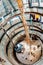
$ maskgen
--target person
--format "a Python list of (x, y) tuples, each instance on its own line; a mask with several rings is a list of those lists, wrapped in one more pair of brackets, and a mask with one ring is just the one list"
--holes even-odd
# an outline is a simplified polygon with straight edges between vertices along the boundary
[(35, 21), (38, 22), (40, 21), (40, 15), (39, 14), (35, 14)]
[(30, 0), (28, 0), (29, 7), (31, 7), (31, 4)]
[(35, 15), (34, 14), (30, 14), (30, 20), (32, 17), (32, 21), (36, 20), (35, 19)]

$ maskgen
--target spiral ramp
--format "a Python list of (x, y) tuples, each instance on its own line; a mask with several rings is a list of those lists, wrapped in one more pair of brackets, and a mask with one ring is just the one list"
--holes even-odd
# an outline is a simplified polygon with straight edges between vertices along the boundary
[[(37, 10), (38, 8), (34, 8), (32, 9), (30, 8), (29, 12), (27, 11), (25, 12), (25, 17), (27, 22), (27, 26), (29, 26), (29, 34), (30, 34), (30, 37), (32, 40), (38, 40), (38, 43), (40, 43), (41, 44), (41, 55), (40, 55), (40, 58), (35, 63), (31, 64), (32, 63), (32, 60), (28, 60), (29, 58), (28, 58), (28, 52), (27, 55), (23, 56), (23, 58), (19, 60), (19, 59), (17, 59), (17, 57), (15, 55), (14, 47), (16, 45), (17, 42), (19, 44), (19, 42), (18, 41), (23, 41), (25, 37), (25, 31), (24, 31), (24, 28), (21, 20), (21, 15), (20, 15), (19, 11), (17, 11), (16, 13), (13, 12), (14, 15), (12, 17), (11, 14), (10, 15), (9, 14), (7, 15), (8, 16), (8, 18), (6, 16), (4, 22), (1, 22), (1, 24), (0, 24), (0, 65), (43, 65), (43, 24), (39, 22), (33, 22), (32, 20), (28, 20), (29, 18), (28, 18), (30, 13), (34, 13), (35, 15), (37, 12), (38, 14), (40, 13), (41, 16), (43, 16), (42, 10), (41, 12), (39, 12), (39, 10)], [(30, 64), (28, 64), (29, 62), (28, 61), (30, 61), (31, 63)], [(23, 63), (19, 61), (22, 61), (23, 60)], [(34, 9), (37, 9), (34, 11)], [(10, 21), (10, 19), (12, 20)], [(27, 62), (25, 63), (25, 61)], [(40, 48), (40, 45), (39, 48)], [(28, 10), (28, 9), (27, 9)], [(41, 10), (41, 9), (40, 9)], [(42, 9), (43, 10), (43, 9)], [(30, 12), (31, 11), (31, 12)], [(37, 11), (38, 11), (38, 12)], [(7, 18), (7, 19), (6, 19)], [(31, 22), (30, 22), (31, 21)], [(23, 59), (24, 59), (24, 60)], [(27, 64), (26, 64), (27, 63)]]

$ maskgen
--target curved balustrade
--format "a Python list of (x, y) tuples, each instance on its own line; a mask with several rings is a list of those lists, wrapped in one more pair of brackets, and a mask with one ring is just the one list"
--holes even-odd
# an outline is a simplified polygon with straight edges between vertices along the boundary
[[(3, 29), (4, 31), (4, 32), (1, 38), (1, 44), (3, 47), (4, 54), (3, 54), (6, 58), (6, 62), (7, 60), (8, 59), (10, 63), (14, 64), (18, 64), (16, 65), (20, 64), (18, 65), (22, 64), (18, 62), (17, 59), (15, 61), (15, 55), (13, 55), (13, 51), (12, 53), (14, 47), (13, 47), (15, 43), (16, 45), (17, 39), (20, 39), (18, 38), (23, 36), (23, 38), (25, 38), (24, 33), (25, 35), (24, 29), (21, 22), (19, 22), (15, 24), (8, 28), (7, 30)], [(39, 27), (35, 26), (32, 27), (32, 25), (30, 25), (30, 31), (29, 31), (31, 39), (35, 40), (33, 39), (37, 40), (37, 39), (41, 41), (42, 45), (43, 43), (43, 33), (41, 29)], [(12, 58), (13, 61), (11, 61)], [(20, 25), (20, 23), (21, 23), (21, 24)], [(19, 25), (18, 26), (18, 24), (19, 24)], [(2, 51), (1, 52), (2, 54)], [(42, 59), (42, 58), (41, 57), (41, 59)], [(38, 61), (37, 62), (38, 64)], [(40, 60), (40, 62), (41, 62), (41, 61)], [(14, 63), (14, 62), (15, 62), (16, 63)]]
[[(9, 5), (8, 6), (10, 5), (10, 7), (8, 7), (8, 11), (9, 10), (7, 14), (6, 12), (5, 16), (4, 14), (2, 18), (3, 18), (1, 23), (0, 24), (0, 53), (1, 51), (0, 56), (1, 58), (0, 59), (3, 61), (0, 61), (1, 64), (4, 65), (28, 65), (26, 64), (30, 65), (29, 64), (37, 65), (41, 65), (41, 62), (43, 65), (43, 4), (42, 6), (43, 2), (42, 0), (38, 1), (40, 0), (32, 0), (28, 1), (30, 0), (25, 0), (25, 3), (24, 0), (23, 1), (24, 8), (26, 21), (27, 21), (27, 26), (29, 26), (29, 31), (30, 39), (34, 41), (34, 42), (37, 41), (37, 46), (36, 46), (38, 50), (39, 53), (39, 47), (41, 51), (40, 50), (41, 55), (40, 53), (40, 57), (35, 64), (33, 61), (33, 60), (28, 58), (30, 55), (30, 53), (28, 52), (26, 50), (26, 52), (24, 55), (25, 49), (27, 50), (28, 49), (29, 52), (29, 49), (27, 48), (28, 46), (27, 44), (26, 47), (27, 45), (26, 49), (25, 46), (22, 42), (23, 40), (24, 42), (25, 37), (26, 37), (24, 29), (21, 18), (21, 14), (17, 6), (17, 5), (16, 1), (13, 0), (9, 1), (11, 0), (8, 1), (6, 3), (8, 2)], [(34, 20), (30, 18), (30, 14), (35, 14), (33, 15), (37, 14), (35, 15), (39, 14), (37, 15), (41, 16), (41, 20), (38, 22), (39, 21), (34, 22), (36, 21), (32, 21)], [(18, 50), (17, 50), (15, 46), (17, 44), (20, 45), (18, 44), (23, 44), (24, 47), (20, 47), (19, 45)], [(34, 56), (35, 59), (35, 56), (32, 52), (31, 55), (33, 56)], [(34, 47), (34, 52), (36, 50)], [(20, 56), (20, 58), (17, 57)], [(14, 4), (15, 2), (15, 6)], [(16, 10), (15, 8), (16, 6)], [(22, 59), (20, 59), (21, 57)], [(36, 4), (38, 5), (35, 5)], [(23, 63), (22, 61), (23, 60)], [(24, 62), (25, 61), (27, 62)]]

